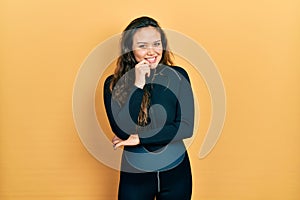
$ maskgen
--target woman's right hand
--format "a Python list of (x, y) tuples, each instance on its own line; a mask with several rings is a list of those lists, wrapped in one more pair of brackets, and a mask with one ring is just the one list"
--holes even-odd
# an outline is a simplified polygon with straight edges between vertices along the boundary
[(132, 136), (131, 134), (127, 140), (123, 140), (116, 136), (114, 136), (112, 140), (114, 150), (115, 149), (116, 149), (122, 146), (134, 146), (140, 144), (140, 140), (138, 135), (136, 134), (132, 134)]
[(144, 86), (146, 82), (146, 76), (149, 77), (150, 75), (150, 65), (148, 61), (147, 60), (143, 60), (136, 64), (135, 69), (135, 86), (139, 87), (139, 88), (143, 89)]

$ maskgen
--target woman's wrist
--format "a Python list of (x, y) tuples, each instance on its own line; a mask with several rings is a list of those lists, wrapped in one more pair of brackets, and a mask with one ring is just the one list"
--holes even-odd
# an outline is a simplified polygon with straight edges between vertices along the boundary
[(143, 88), (145, 84), (136, 82), (135, 81), (134, 85), (139, 88), (142, 89), (143, 89)]

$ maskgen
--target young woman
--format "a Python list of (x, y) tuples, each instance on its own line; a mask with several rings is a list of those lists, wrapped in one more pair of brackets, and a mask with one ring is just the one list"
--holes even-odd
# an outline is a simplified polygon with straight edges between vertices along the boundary
[(124, 147), (122, 161), (118, 196), (119, 200), (166, 200), (187, 200), (191, 198), (192, 188), (192, 178), (189, 158), (182, 139), (192, 137), (194, 125), (194, 104), (192, 91), (187, 73), (183, 68), (173, 65), (168, 47), (166, 35), (155, 19), (148, 17), (141, 17), (132, 21), (122, 33), (121, 44), (121, 54), (118, 59), (114, 74), (107, 78), (104, 85), (104, 103), (111, 128), (115, 135), (112, 141), (114, 148)]

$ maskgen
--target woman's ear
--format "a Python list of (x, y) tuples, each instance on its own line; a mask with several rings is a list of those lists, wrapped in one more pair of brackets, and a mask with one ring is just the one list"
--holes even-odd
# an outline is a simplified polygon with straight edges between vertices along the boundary
[(124, 51), (126, 53), (128, 53), (132, 50), (130, 48), (126, 47), (125, 46)]

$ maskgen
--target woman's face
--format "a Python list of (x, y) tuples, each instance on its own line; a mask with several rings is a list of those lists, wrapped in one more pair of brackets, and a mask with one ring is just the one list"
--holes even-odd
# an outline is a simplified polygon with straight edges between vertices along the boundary
[(149, 26), (147, 27), (141, 28), (137, 30), (133, 37), (133, 48), (132, 46), (134, 56), (136, 61), (140, 63), (143, 59), (144, 60), (148, 61), (150, 65), (151, 70), (152, 69), (156, 68), (162, 57), (163, 50), (162, 45), (161, 36), (159, 32), (156, 28)]

